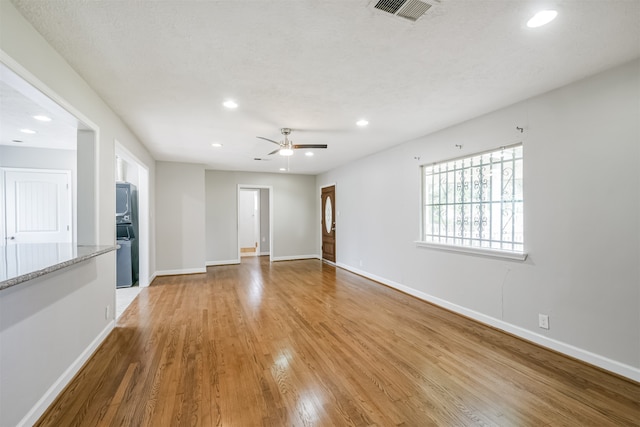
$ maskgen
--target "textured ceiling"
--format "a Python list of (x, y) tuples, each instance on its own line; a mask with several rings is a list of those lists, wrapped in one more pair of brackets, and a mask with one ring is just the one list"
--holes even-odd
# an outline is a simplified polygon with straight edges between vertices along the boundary
[[(254, 161), (272, 151), (275, 146), (255, 136), (279, 140), (281, 126), (295, 129), (290, 138), (297, 144), (329, 144), (310, 158), (298, 151), (290, 160), (291, 172), (316, 174), (344, 163), (552, 89), (640, 56), (640, 0), (553, 1), (560, 16), (545, 28), (529, 29), (524, 25), (534, 12), (544, 7), (546, 2), (506, 0), (441, 0), (415, 23), (377, 11), (370, 0), (226, 1), (140, 1), (12, 0), (16, 7), (68, 62), (72, 65), (129, 126), (158, 160), (204, 163), (208, 168), (255, 171), (277, 171), (285, 160), (275, 154), (272, 161)], [(235, 99), (240, 107), (232, 112), (222, 106), (223, 100)], [(359, 129), (354, 123), (361, 118), (369, 119), (370, 126)], [(218, 150), (210, 146), (214, 141), (225, 145)]]

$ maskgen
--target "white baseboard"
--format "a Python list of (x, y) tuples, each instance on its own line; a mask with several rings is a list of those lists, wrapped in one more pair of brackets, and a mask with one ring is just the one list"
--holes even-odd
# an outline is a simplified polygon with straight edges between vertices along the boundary
[(240, 264), (240, 260), (239, 259), (235, 259), (233, 260), (211, 261), (206, 261), (206, 266), (210, 266), (227, 265)]
[(272, 257), (271, 260), (274, 261), (287, 261), (294, 260), (315, 259), (319, 259), (318, 255), (312, 254), (314, 255), (300, 255), (290, 256)]
[(190, 269), (186, 269), (166, 270), (158, 271), (156, 272), (156, 276), (178, 275), (195, 274), (202, 273), (206, 273), (206, 268), (192, 268)]
[(107, 325), (100, 333), (78, 357), (63, 373), (53, 384), (23, 418), (17, 425), (18, 427), (34, 425), (37, 421), (52, 403), (58, 395), (68, 384), (92, 355), (98, 347), (115, 327), (115, 320), (111, 320)]
[(150, 275), (149, 281), (147, 286), (150, 286), (155, 278), (156, 278), (157, 274), (155, 271), (151, 276)]
[(270, 252), (261, 252), (257, 255), (260, 256), (266, 256), (270, 255)]
[(469, 309), (406, 286), (366, 272), (342, 263), (335, 264), (341, 268), (391, 287), (418, 298), (470, 318), (474, 320), (519, 337), (536, 344), (553, 350), (640, 383), (640, 369), (608, 358), (557, 340), (541, 335), (520, 327)]

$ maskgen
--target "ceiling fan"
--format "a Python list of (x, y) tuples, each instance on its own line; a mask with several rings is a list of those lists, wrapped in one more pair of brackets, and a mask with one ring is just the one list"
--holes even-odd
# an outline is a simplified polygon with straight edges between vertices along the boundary
[(281, 143), (267, 138), (258, 136), (257, 138), (265, 140), (275, 144), (280, 147), (267, 155), (272, 155), (278, 153), (283, 156), (289, 156), (293, 155), (293, 150), (298, 149), (326, 149), (328, 144), (293, 144), (293, 142), (288, 139), (288, 135), (293, 131), (289, 128), (281, 128), (280, 131), (284, 135), (284, 139)]

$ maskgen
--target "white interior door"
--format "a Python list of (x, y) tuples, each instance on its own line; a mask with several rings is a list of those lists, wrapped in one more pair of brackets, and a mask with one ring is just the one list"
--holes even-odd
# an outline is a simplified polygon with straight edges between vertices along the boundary
[(244, 189), (239, 192), (239, 237), (240, 251), (242, 256), (257, 255), (259, 251), (259, 190), (251, 189)]
[(8, 170), (4, 170), (5, 219), (5, 238), (8, 244), (19, 243), (63, 243), (72, 241), (72, 229), (70, 175), (69, 171)]

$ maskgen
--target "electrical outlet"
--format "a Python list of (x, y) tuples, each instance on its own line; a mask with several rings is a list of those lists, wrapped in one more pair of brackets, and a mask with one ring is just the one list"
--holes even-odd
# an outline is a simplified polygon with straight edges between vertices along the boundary
[(107, 305), (105, 308), (105, 320), (109, 320), (110, 316), (110, 305)]
[(549, 316), (544, 314), (539, 314), (539, 327), (543, 329), (549, 329)]

